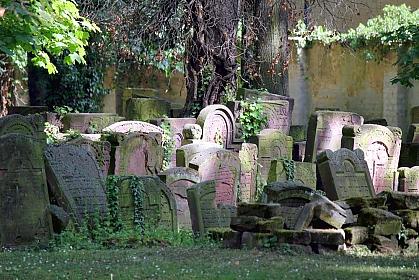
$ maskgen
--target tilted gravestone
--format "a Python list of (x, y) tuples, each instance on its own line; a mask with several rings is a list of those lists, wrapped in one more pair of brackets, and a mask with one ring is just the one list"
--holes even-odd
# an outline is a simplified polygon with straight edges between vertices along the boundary
[(188, 189), (187, 190), (187, 197), (191, 218), (193, 231), (197, 234), (205, 234), (209, 228), (230, 228), (231, 217), (236, 216), (236, 209), (237, 208), (216, 203), (216, 181), (207, 181), (195, 185)]
[[(120, 210), (121, 220), (124, 228), (133, 228), (135, 225), (135, 219), (138, 219), (137, 214), (142, 216), (144, 220), (144, 224), (147, 226), (164, 228), (177, 231), (178, 227), (176, 211), (176, 203), (173, 195), (164, 183), (156, 176), (121, 176), (117, 182), (118, 190), (119, 188), (118, 201)], [(132, 183), (133, 180), (138, 181), (141, 198), (135, 195)]]
[(267, 182), (268, 176), (272, 161), (277, 159), (282, 158), (292, 159), (292, 153), (293, 141), (291, 137), (286, 135), (279, 130), (273, 129), (266, 129), (261, 131), (258, 135), (252, 136), (249, 140), (249, 142), (257, 145), (259, 152), (258, 157), (258, 161), (262, 180)]
[(232, 146), (235, 133), (235, 121), (234, 117), (232, 113), (226, 106), (222, 105), (210, 105), (201, 110), (201, 111), (197, 118), (197, 123), (202, 127), (203, 131), (203, 141), (216, 143), (223, 144), (223, 147), (228, 149)]
[(52, 224), (51, 217), (47, 210), (49, 202), (42, 151), (43, 147), (37, 140), (27, 135), (14, 133), (10, 133), (0, 137), (0, 209), (1, 213), (0, 218), (0, 246), (3, 247), (34, 244), (39, 241), (42, 244), (47, 244), (52, 234)]
[(120, 121), (124, 119), (124, 118), (112, 113), (68, 113), (62, 118), (63, 128), (63, 132), (69, 129), (73, 129), (78, 131), (81, 133), (99, 133), (106, 127)]
[(416, 167), (408, 168), (399, 168), (399, 182), (398, 191), (412, 193), (419, 193), (419, 166), (414, 166)]
[(126, 115), (127, 119), (131, 120), (146, 121), (150, 121), (151, 119), (160, 118), (166, 116), (170, 114), (170, 102), (161, 99), (151, 98), (131, 98), (127, 101), (126, 108)]
[(216, 184), (216, 204), (236, 205), (237, 201), (237, 196), (240, 183), (240, 171), (241, 169), (239, 156), (234, 152), (219, 148), (202, 151), (194, 156), (189, 163), (189, 167), (198, 171), (201, 181), (205, 181), (214, 180)]
[(163, 129), (159, 127), (149, 123), (140, 121), (122, 121), (113, 124), (107, 127), (102, 130), (103, 133), (122, 133), (127, 134), (133, 132), (138, 132), (146, 134), (149, 133), (154, 132), (163, 134)]
[[(271, 165), (271, 169), (269, 171), (268, 183), (273, 182), (278, 182), (290, 180), (301, 183), (302, 184), (313, 189), (316, 189), (317, 176), (316, 173), (316, 164), (307, 162), (298, 162), (296, 161), (287, 163), (283, 160), (274, 160)], [(294, 166), (289, 166), (288, 164), (292, 164)]]
[(375, 191), (375, 193), (379, 193), (385, 190), (397, 190), (397, 171), (401, 149), (402, 133), (399, 128), (382, 126), (373, 124), (367, 124), (360, 126), (346, 126), (343, 128), (342, 147), (347, 148), (351, 150), (360, 149), (364, 152), (366, 162), (367, 162)]
[(327, 150), (321, 153), (317, 158), (317, 163), (319, 172), (323, 186), (328, 198), (332, 200), (342, 200), (353, 197), (373, 197), (375, 194), (367, 164), (364, 158), (364, 153), (359, 149), (353, 151), (343, 148), (334, 152)]
[(241, 165), (240, 188), (240, 201), (245, 202), (252, 202), (255, 200), (257, 183), (257, 171), (258, 167), (257, 163), (258, 155), (258, 150), (256, 144), (244, 143), (240, 151), (239, 152), (239, 156)]
[(26, 135), (32, 137), (33, 139), (46, 144), (46, 137), (44, 131), (44, 118), (40, 115), (31, 115), (27, 116), (17, 115), (8, 115), (0, 118), (0, 136), (5, 135), (11, 133), (16, 133)]
[(289, 108), (289, 102), (285, 100), (260, 100), (256, 102), (262, 105), (264, 114), (266, 114), (267, 118), (267, 122), (264, 128), (269, 129), (277, 129), (288, 135), (290, 130), (291, 119), (289, 113), (290, 109)]
[(160, 179), (165, 183), (174, 196), (176, 202), (177, 214), (177, 218), (180, 228), (188, 229), (192, 228), (189, 208), (187, 198), (187, 189), (196, 184), (200, 182), (199, 173), (195, 170), (190, 168), (184, 167), (174, 167), (176, 168), (171, 168), (159, 174)]
[(307, 139), (304, 162), (315, 162), (318, 154), (327, 149), (335, 151), (341, 148), (342, 128), (346, 125), (362, 125), (364, 121), (363, 117), (355, 113), (335, 111), (316, 111), (310, 118), (307, 133)]
[(161, 144), (162, 138), (162, 134), (149, 132), (148, 134), (138, 133), (131, 133), (127, 134), (115, 133), (111, 135), (108, 139), (112, 144), (112, 148), (114, 152), (114, 157), (112, 157), (111, 162), (110, 174), (121, 175), (135, 175), (139, 176), (144, 175), (156, 175), (161, 171), (163, 163), (163, 149)]
[(182, 143), (185, 139), (183, 132), (185, 125), (192, 125), (196, 123), (196, 119), (194, 118), (164, 118), (160, 119), (157, 119), (151, 120), (151, 123), (156, 125), (160, 127), (163, 123), (169, 125), (170, 129), (171, 137), (174, 143), (174, 149), (171, 162), (170, 167), (175, 167), (176, 165), (176, 150), (182, 146)]
[(189, 166), (189, 162), (193, 159), (195, 155), (206, 150), (211, 149), (218, 150), (222, 147), (221, 146), (215, 143), (209, 142), (204, 142), (201, 141), (197, 142), (181, 146), (176, 152), (176, 163), (178, 167), (187, 167)]
[(111, 155), (110, 157), (111, 149), (111, 143), (107, 141), (95, 141), (82, 137), (77, 138), (66, 142), (69, 144), (79, 146), (93, 154), (96, 160), (98, 165), (102, 172), (102, 175), (105, 179), (108, 174), (110, 165)]
[(101, 172), (93, 154), (82, 148), (74, 145), (64, 144), (58, 145), (49, 145), (44, 153), (46, 166), (47, 179), (54, 202), (59, 206), (65, 209), (71, 215), (80, 226), (84, 218), (102, 217), (106, 214), (107, 208), (105, 188)]

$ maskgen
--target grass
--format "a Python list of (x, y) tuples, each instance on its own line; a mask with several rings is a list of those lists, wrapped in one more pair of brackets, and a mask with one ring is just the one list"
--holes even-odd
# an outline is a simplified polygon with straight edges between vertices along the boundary
[(190, 247), (145, 247), (137, 249), (87, 250), (24, 251), (0, 252), (0, 279), (110, 279), (114, 280), (125, 279), (169, 279), (173, 280), (186, 279), (336, 279), (419, 279), (418, 257), (388, 256), (362, 256), (335, 254), (325, 255), (299, 253), (289, 250), (235, 250), (221, 249), (214, 246), (192, 246)]

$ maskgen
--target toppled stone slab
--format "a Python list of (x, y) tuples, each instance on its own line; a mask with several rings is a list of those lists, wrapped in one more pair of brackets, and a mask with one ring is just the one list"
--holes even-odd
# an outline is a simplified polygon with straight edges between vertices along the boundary
[(400, 253), (400, 249), (398, 245), (397, 239), (393, 238), (388, 238), (384, 236), (378, 235), (372, 235), (371, 237), (370, 235), (368, 242), (372, 248), (372, 249), (377, 251), (381, 253), (390, 254)]
[(384, 192), (380, 194), (380, 196), (386, 197), (386, 203), (389, 209), (392, 210), (400, 210), (404, 209), (419, 210), (419, 194), (408, 193), (396, 192)]
[(311, 244), (333, 245), (336, 246), (343, 245), (345, 242), (345, 233), (343, 230), (323, 229), (306, 229), (305, 232), (309, 232), (311, 237)]
[(215, 240), (222, 241), (224, 249), (225, 248), (236, 249), (240, 249), (242, 245), (242, 232), (235, 231), (229, 228), (208, 228), (208, 235), (211, 239)]
[(349, 245), (364, 244), (368, 239), (368, 233), (369, 229), (367, 227), (355, 226), (353, 227), (349, 227), (344, 229), (346, 238), (346, 243), (351, 244)]
[(274, 231), (279, 230), (284, 228), (284, 219), (281, 217), (275, 217), (271, 219), (264, 219), (259, 217), (253, 216), (239, 216), (237, 217), (232, 217), (230, 227), (234, 230), (241, 232), (254, 232), (269, 233)]
[(237, 212), (238, 216), (254, 216), (268, 219), (274, 217), (276, 214), (276, 209), (282, 207), (280, 206), (282, 205), (273, 203), (269, 204), (259, 203), (239, 203), (237, 208)]
[(373, 208), (365, 208), (360, 211), (358, 218), (358, 223), (359, 225), (368, 227), (372, 230), (373, 234), (378, 235), (388, 236), (393, 235), (400, 233), (402, 224), (402, 219), (398, 216), (395, 215), (390, 212), (381, 209)]
[(406, 227), (417, 230), (419, 231), (419, 211), (411, 210), (400, 210), (396, 211), (396, 214), (401, 217), (405, 226)]

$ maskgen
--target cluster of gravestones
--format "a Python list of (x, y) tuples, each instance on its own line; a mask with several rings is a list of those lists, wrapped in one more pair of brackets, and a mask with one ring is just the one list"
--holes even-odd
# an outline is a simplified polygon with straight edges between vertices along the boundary
[[(364, 123), (364, 118), (354, 113), (335, 111), (318, 111), (313, 114), (307, 127), (290, 125), (293, 101), (280, 96), (241, 89), (238, 97), (260, 103), (269, 119), (263, 130), (243, 144), (239, 120), (241, 110), (239, 101), (230, 102), (226, 105), (211, 105), (201, 110), (197, 118), (161, 118), (162, 110), (166, 113), (170, 110), (156, 101), (150, 102), (141, 98), (127, 98), (126, 103), (127, 116), (132, 120), (123, 120), (115, 114), (81, 114), (71, 113), (60, 119), (49, 113), (25, 116), (10, 115), (0, 119), (0, 165), (1, 246), (18, 245), (48, 240), (53, 232), (60, 232), (71, 223), (80, 224), (88, 216), (105, 214), (108, 208), (104, 178), (110, 175), (117, 177), (119, 207), (123, 223), (132, 225), (134, 221), (135, 201), (130, 182), (134, 177), (141, 181), (144, 200), (141, 208), (146, 222), (176, 230), (180, 228), (200, 234), (209, 233), (224, 240), (226, 245), (234, 247), (255, 247), (285, 243), (296, 244), (319, 250), (326, 248), (337, 249), (347, 244), (366, 244), (380, 248), (398, 247), (396, 235), (401, 233), (402, 224), (406, 230), (406, 243), (415, 243), (419, 225), (419, 170), (414, 167), (397, 169), (402, 145), (400, 128)], [(79, 139), (64, 139), (62, 144), (46, 146), (42, 123), (47, 120), (58, 124), (64, 131), (70, 128), (81, 132)], [(170, 125), (175, 150), (168, 169), (162, 171), (164, 151), (162, 122)]]

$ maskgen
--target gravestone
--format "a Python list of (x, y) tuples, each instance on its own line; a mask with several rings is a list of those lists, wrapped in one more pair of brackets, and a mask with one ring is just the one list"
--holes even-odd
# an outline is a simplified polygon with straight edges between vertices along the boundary
[(411, 127), (410, 125), (407, 137), (407, 143), (419, 143), (419, 124), (411, 124)]
[(299, 142), (294, 142), (293, 147), (293, 154), (292, 156), (293, 160), (297, 161), (304, 162), (305, 157), (306, 141), (303, 141)]
[(399, 168), (399, 184), (398, 191), (410, 193), (419, 193), (419, 166), (414, 166), (416, 167), (408, 168)]
[(103, 133), (124, 133), (126, 134), (132, 132), (138, 132), (146, 134), (149, 133), (154, 132), (163, 134), (163, 129), (159, 127), (146, 122), (138, 121), (121, 121), (116, 123), (115, 123), (107, 127), (102, 130)]
[(216, 181), (207, 181), (195, 185), (188, 189), (187, 190), (187, 198), (190, 211), (193, 233), (204, 235), (209, 228), (230, 228), (231, 217), (236, 216), (236, 211), (235, 207), (217, 204), (216, 199)]
[(233, 140), (235, 133), (235, 120), (233, 115), (227, 107), (223, 105), (210, 105), (202, 109), (197, 119), (197, 124), (201, 126), (203, 131), (203, 135), (202, 140), (206, 142), (211, 142), (220, 144), (222, 143), (224, 148), (229, 148), (232, 146)]
[(234, 152), (219, 148), (215, 148), (211, 149), (205, 150), (195, 155), (189, 162), (189, 167), (198, 171), (201, 181), (205, 181), (214, 180), (216, 184), (216, 204), (232, 205), (236, 205), (237, 201), (237, 194), (240, 183), (240, 174), (241, 164), (239, 156)]
[(130, 134), (115, 133), (110, 137), (108, 139), (112, 144), (114, 152), (114, 156), (111, 160), (112, 164), (111, 163), (110, 173), (116, 175), (135, 175), (139, 176), (144, 175), (156, 175), (162, 170), (163, 161), (162, 134), (151, 132), (147, 134), (139, 133), (128, 133)]
[(196, 124), (185, 124), (184, 129), (183, 127), (182, 133), (184, 138), (181, 143), (181, 147), (182, 146), (190, 144), (204, 142), (201, 140), (202, 136), (202, 129), (200, 125)]
[(74, 218), (77, 223), (81, 225), (83, 220), (87, 215), (89, 219), (97, 216), (102, 217), (106, 214), (107, 208), (105, 188), (101, 172), (98, 166), (94, 155), (88, 151), (78, 146), (66, 144), (48, 145), (44, 153), (45, 159), (47, 179), (51, 194), (56, 205), (61, 207)]
[(40, 115), (31, 115), (27, 116), (17, 115), (8, 115), (0, 118), (0, 136), (5, 135), (11, 133), (16, 133), (26, 135), (31, 137), (35, 140), (45, 143), (46, 141), (46, 137), (44, 131), (44, 118)]
[(293, 125), (290, 127), (290, 131), (289, 135), (293, 138), (294, 142), (299, 142), (306, 141), (307, 139), (307, 127), (303, 125)]
[(269, 184), (265, 187), (265, 193), (263, 199), (263, 203), (273, 203), (280, 204), (281, 207), (276, 207), (275, 210), (276, 211), (273, 216), (281, 216), (284, 218), (286, 227), (289, 229), (294, 229), (298, 219), (305, 205), (318, 198), (319, 196), (314, 190), (301, 184), (302, 183), (287, 181), (289, 182), (277, 182)]
[(418, 106), (411, 108), (411, 123), (419, 123), (419, 106)]
[(27, 135), (14, 133), (10, 133), (0, 137), (0, 209), (1, 213), (0, 218), (0, 246), (4, 247), (34, 244), (38, 242), (42, 244), (47, 244), (52, 234), (52, 224), (51, 217), (47, 210), (49, 203), (42, 152), (43, 146), (35, 139)]
[(268, 178), (269, 171), (271, 167), (271, 162), (276, 159), (283, 158), (292, 159), (292, 155), (293, 141), (291, 137), (286, 135), (279, 130), (273, 129), (266, 129), (261, 131), (258, 135), (252, 136), (249, 140), (249, 142), (257, 145), (259, 151), (258, 158), (259, 168), (262, 180), (266, 182)]
[(239, 152), (239, 156), (241, 165), (240, 188), (240, 202), (252, 202), (255, 200), (257, 183), (257, 171), (258, 167), (257, 163), (258, 155), (258, 150), (256, 144), (247, 143), (243, 143), (240, 151)]
[(190, 162), (196, 154), (209, 149), (220, 150), (221, 146), (215, 143), (210, 142), (206, 142), (198, 141), (200, 142), (196, 142), (189, 144), (181, 146), (176, 152), (176, 163), (178, 167), (188, 167)]
[(111, 143), (107, 141), (102, 141), (87, 139), (89, 138), (80, 137), (69, 141), (66, 143), (69, 144), (79, 146), (93, 154), (100, 169), (104, 178), (107, 176), (109, 171), (111, 158), (110, 153), (111, 155)]
[(192, 228), (190, 215), (187, 198), (187, 189), (196, 184), (200, 182), (199, 173), (195, 170), (190, 168), (182, 167), (174, 167), (176, 168), (171, 168), (159, 174), (160, 179), (164, 182), (172, 193), (174, 197), (176, 202), (177, 214), (177, 218), (180, 228), (186, 229), (190, 229)]
[(289, 168), (286, 163), (282, 160), (273, 160), (271, 164), (271, 168), (269, 171), (268, 183), (275, 182), (282, 182), (287, 181), (291, 174), (286, 174), (293, 171), (294, 181), (311, 188), (316, 189), (317, 176), (316, 175), (316, 164), (307, 162), (300, 162), (294, 161), (294, 165), (295, 167), (294, 171), (286, 169)]
[(170, 103), (164, 100), (153, 98), (131, 98), (127, 101), (126, 108), (126, 116), (128, 120), (148, 121), (152, 119), (159, 118), (170, 115)]
[(289, 102), (285, 100), (260, 100), (256, 102), (262, 105), (264, 114), (266, 114), (267, 118), (267, 122), (264, 128), (269, 129), (277, 129), (288, 135), (290, 130), (291, 119), (289, 113), (290, 111), (289, 106)]
[(90, 134), (95, 133), (99, 133), (105, 128), (111, 125), (124, 119), (116, 114), (108, 113), (67, 113), (62, 119), (63, 127), (63, 131), (70, 129), (76, 130), (82, 133), (88, 133)]
[(307, 139), (304, 162), (315, 162), (317, 155), (327, 149), (335, 151), (341, 148), (342, 129), (346, 125), (362, 125), (364, 120), (361, 116), (355, 113), (336, 111), (316, 111), (310, 118), (307, 133)]
[(184, 138), (183, 132), (185, 125), (194, 125), (197, 119), (193, 118), (164, 118), (160, 119), (157, 119), (151, 120), (151, 123), (155, 125), (160, 127), (163, 123), (170, 125), (171, 137), (174, 142), (175, 149), (174, 149), (171, 162), (170, 167), (175, 167), (176, 165), (176, 150), (182, 146), (182, 142), (184, 142), (185, 136)]
[(351, 150), (360, 149), (364, 152), (366, 162), (367, 162), (375, 191), (375, 193), (379, 193), (385, 190), (397, 190), (397, 171), (401, 149), (402, 133), (399, 128), (382, 126), (373, 124), (367, 124), (360, 126), (346, 126), (343, 128), (342, 147), (347, 148)]
[(140, 189), (142, 197), (142, 202), (141, 209), (136, 209), (143, 214), (145, 225), (169, 229), (174, 231), (178, 231), (178, 225), (176, 211), (176, 203), (173, 195), (164, 183), (156, 176), (122, 176), (118, 182), (119, 192), (118, 199), (120, 209), (120, 213), (123, 226), (127, 228), (133, 228), (135, 224), (134, 221), (135, 217), (134, 215), (136, 210), (135, 206), (135, 198), (131, 184), (131, 182), (134, 178), (140, 182)]
[(369, 198), (375, 196), (375, 194), (367, 164), (364, 158), (364, 153), (359, 149), (353, 151), (343, 148), (334, 152), (327, 150), (321, 153), (317, 158), (317, 164), (324, 190), (329, 198), (332, 200), (343, 200), (348, 198), (357, 197)]

